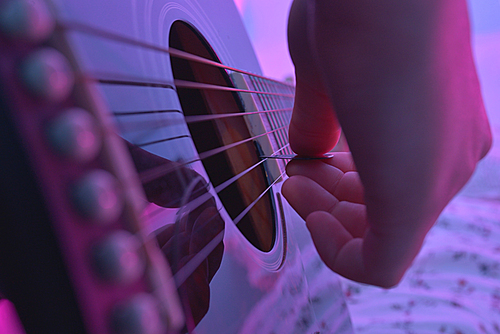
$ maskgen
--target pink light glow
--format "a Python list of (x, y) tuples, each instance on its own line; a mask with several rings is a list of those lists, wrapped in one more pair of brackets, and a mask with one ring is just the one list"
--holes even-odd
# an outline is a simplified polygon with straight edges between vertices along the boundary
[(286, 32), (289, 8), (292, 2), (291, 0), (234, 0), (243, 20), (255, 50), (264, 74), (269, 77), (281, 80), (294, 76), (294, 71), (292, 63), (288, 53), (287, 38)]
[(237, 8), (240, 13), (243, 13), (244, 9), (244, 6), (246, 1), (244, 0), (234, 0), (235, 3)]
[(0, 302), (0, 333), (19, 334), (25, 334), (13, 304), (9, 301), (3, 298)]

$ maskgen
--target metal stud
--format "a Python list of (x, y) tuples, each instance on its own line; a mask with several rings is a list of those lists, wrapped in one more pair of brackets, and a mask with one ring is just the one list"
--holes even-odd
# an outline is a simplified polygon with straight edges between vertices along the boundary
[(95, 270), (99, 277), (106, 281), (113, 283), (126, 284), (134, 282), (143, 275), (145, 268), (145, 261), (140, 252), (141, 246), (140, 242), (135, 236), (128, 232), (121, 230), (114, 233), (98, 243), (92, 250), (92, 262)]
[(49, 142), (54, 149), (61, 155), (75, 160), (81, 162), (87, 162), (93, 160), (97, 155), (101, 147), (101, 137), (95, 121), (92, 115), (88, 112), (79, 108), (73, 108), (65, 111), (53, 121), (47, 128), (46, 134)]
[(54, 30), (55, 22), (47, 7), (43, 1), (39, 0), (11, 0), (5, 2), (0, 8), (0, 32), (9, 38), (36, 43), (42, 42), (48, 38)]
[(20, 71), (21, 80), (30, 93), (37, 97), (53, 102), (59, 102), (65, 99), (70, 93), (73, 87), (74, 81), (74, 77), (68, 60), (59, 52), (54, 49), (49, 48), (45, 48), (39, 50), (32, 54), (22, 63)]
[(121, 213), (123, 206), (123, 202), (118, 189), (118, 182), (110, 173), (103, 170), (94, 170), (82, 178), (72, 187), (71, 196), (74, 205), (78, 212), (84, 217), (89, 219), (98, 224), (107, 224), (116, 220)]
[(112, 315), (112, 326), (116, 334), (162, 334), (166, 332), (165, 324), (163, 322), (158, 309), (158, 302), (152, 295), (143, 293), (135, 296), (125, 304), (117, 306)]

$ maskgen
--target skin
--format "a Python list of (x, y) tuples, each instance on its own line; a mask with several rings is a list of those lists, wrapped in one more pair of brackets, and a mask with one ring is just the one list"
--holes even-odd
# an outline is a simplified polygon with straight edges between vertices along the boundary
[(478, 162), (489, 150), (492, 140), (471, 50), (466, 0), (294, 0), (289, 19), (289, 48), (296, 71), (296, 96), (289, 134), (291, 148), (300, 155), (317, 155), (329, 151), (338, 140), (341, 125), (352, 153), (341, 153), (326, 161), (292, 161), (286, 169), (290, 178), (283, 184), (283, 195), (305, 220), (318, 252), (328, 267), (348, 279), (383, 287), (392, 287), (398, 283), (421, 248), (424, 238), (444, 208), (470, 178)]

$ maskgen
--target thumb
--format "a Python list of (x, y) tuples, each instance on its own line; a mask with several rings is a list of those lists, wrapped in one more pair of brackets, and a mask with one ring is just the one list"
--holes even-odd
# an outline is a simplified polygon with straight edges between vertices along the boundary
[(323, 81), (321, 69), (315, 62), (308, 32), (310, 27), (308, 14), (310, 9), (306, 0), (294, 0), (290, 11), (288, 29), (288, 40), (290, 55), (295, 66), (296, 82), (296, 89), (294, 105), (289, 132), (289, 140), (292, 150), (299, 155), (319, 155), (327, 152), (335, 146), (340, 136), (340, 128), (328, 93)]
[(339, 139), (341, 130), (330, 100), (325, 91), (318, 87), (313, 87), (304, 82), (298, 74), (297, 80), (294, 106), (289, 131), (289, 140), (292, 150), (299, 155), (320, 155), (329, 151), (335, 146)]

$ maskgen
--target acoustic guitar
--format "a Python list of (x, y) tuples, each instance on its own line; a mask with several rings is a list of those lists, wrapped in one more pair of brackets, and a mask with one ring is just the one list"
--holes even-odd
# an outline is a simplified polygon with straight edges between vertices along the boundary
[(351, 325), (338, 280), (320, 261), (302, 221), (280, 195), (287, 160), (272, 158), (291, 153), (287, 140), (287, 129), (293, 102), (294, 86), (263, 77), (233, 2), (226, 0), (0, 0), (0, 292), (14, 304), (26, 333), (145, 333), (352, 333)]

